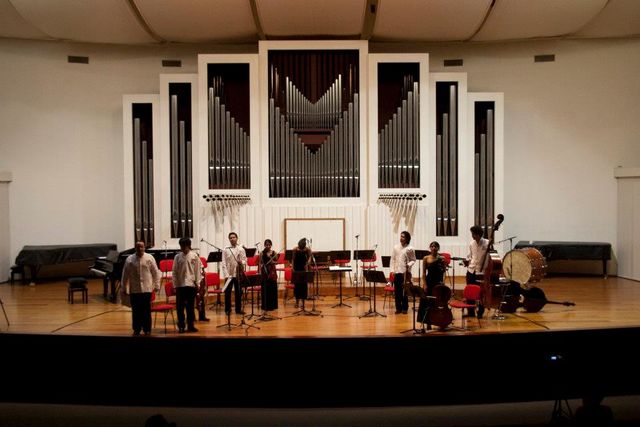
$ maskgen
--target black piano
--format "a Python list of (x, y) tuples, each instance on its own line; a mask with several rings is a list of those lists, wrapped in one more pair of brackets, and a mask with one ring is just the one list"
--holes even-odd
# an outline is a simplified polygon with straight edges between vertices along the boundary
[(34, 284), (42, 267), (47, 266), (80, 262), (89, 262), (97, 257), (104, 256), (111, 250), (117, 249), (117, 245), (113, 243), (94, 243), (92, 244), (56, 245), (40, 245), (24, 246), (16, 258), (15, 264), (29, 269), (31, 274), (31, 280)]
[[(122, 275), (123, 266), (128, 256), (135, 253), (135, 247), (122, 252), (118, 252), (114, 250), (110, 250), (107, 256), (96, 258), (93, 266), (90, 267), (91, 272), (103, 278), (103, 294), (105, 299), (109, 299), (112, 303), (116, 301)], [(149, 248), (144, 252), (151, 254), (155, 259), (158, 266), (160, 261), (166, 259), (173, 259), (180, 249), (173, 249)]]

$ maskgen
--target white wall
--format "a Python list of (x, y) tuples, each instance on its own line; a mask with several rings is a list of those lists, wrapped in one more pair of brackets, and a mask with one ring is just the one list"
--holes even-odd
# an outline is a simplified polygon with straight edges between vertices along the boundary
[[(429, 53), (431, 72), (467, 72), (469, 92), (503, 92), (505, 105), (505, 210), (504, 235), (515, 235), (524, 240), (561, 240), (606, 241), (616, 244), (616, 183), (610, 171), (617, 166), (633, 167), (640, 164), (640, 79), (640, 40), (615, 40), (611, 41), (557, 41), (465, 46), (397, 45), (371, 44), (370, 52), (412, 51)], [(169, 72), (197, 73), (197, 53), (257, 52), (257, 46), (204, 47), (182, 46), (158, 47), (134, 47), (0, 40), (0, 164), (0, 170), (12, 170), (14, 179), (10, 195), (11, 261), (25, 244), (115, 242), (123, 250), (124, 234), (123, 203), (122, 94), (158, 93), (159, 74)], [(362, 213), (363, 207), (300, 208), (296, 207), (249, 208), (235, 228), (241, 231), (243, 243), (254, 242), (279, 232), (282, 218), (303, 215), (353, 218), (347, 222), (347, 236), (355, 235), (357, 229), (390, 230), (391, 226), (372, 223), (386, 220), (373, 200), (374, 207)], [(533, 63), (533, 54), (556, 53), (556, 63)], [(90, 65), (67, 64), (66, 55), (89, 55)], [(464, 58), (464, 68), (442, 68), (443, 58)], [(183, 69), (165, 69), (160, 66), (161, 59), (182, 59)], [(394, 243), (397, 236), (390, 231), (379, 237)], [(203, 235), (225, 236), (225, 227)], [(420, 236), (420, 241), (429, 242), (434, 236)], [(381, 243), (373, 236), (365, 244)], [(339, 215), (339, 210), (347, 211), (348, 215)], [(426, 220), (420, 213), (417, 222)]]
[(8, 279), (10, 270), (9, 267), (11, 263), (10, 252), (10, 228), (9, 217), (10, 209), (9, 204), (10, 184), (12, 180), (12, 173), (0, 170), (0, 284)]

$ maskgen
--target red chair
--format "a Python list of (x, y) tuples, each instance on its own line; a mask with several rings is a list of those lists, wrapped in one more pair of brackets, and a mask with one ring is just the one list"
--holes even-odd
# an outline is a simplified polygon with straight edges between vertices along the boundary
[(389, 282), (385, 285), (384, 289), (383, 308), (384, 309), (386, 305), (387, 298), (389, 298), (393, 300), (395, 299), (395, 288), (393, 282), (394, 282), (395, 274), (394, 272), (391, 272), (389, 276)]
[[(481, 286), (473, 284), (467, 284), (463, 291), (463, 295), (464, 301), (456, 300), (450, 300), (448, 305), (452, 308), (460, 309), (461, 317), (461, 327), (466, 330), (466, 318), (463, 314), (464, 309), (468, 310), (473, 308), (477, 310), (479, 305), (482, 293), (482, 289)], [(464, 302), (467, 300), (473, 300), (476, 302), (472, 304)], [(479, 327), (482, 327), (480, 319), (478, 319)]]
[(283, 297), (283, 304), (286, 305), (287, 300), (291, 298), (288, 297), (288, 293), (291, 288), (291, 290), (295, 289), (295, 285), (291, 282), (292, 278), (292, 268), (288, 267), (286, 267), (284, 271), (285, 283)]
[(446, 268), (445, 270), (445, 274), (444, 281), (446, 284), (446, 276), (447, 276), (451, 277), (450, 278), (452, 286), (452, 290), (455, 290), (455, 286), (454, 282), (455, 278), (452, 276), (448, 276), (450, 275), (448, 273), (449, 267), (451, 264), (451, 254), (446, 252), (440, 252), (440, 254), (444, 259), (444, 263)]
[[(156, 292), (155, 289), (152, 293), (151, 300), (152, 304), (151, 308), (151, 312), (154, 313), (154, 329), (157, 322), (157, 314), (161, 312), (164, 316), (164, 330), (166, 334), (167, 318), (170, 314), (173, 322), (174, 330), (176, 327), (175, 318), (173, 312), (176, 308), (175, 304), (167, 302), (163, 303), (156, 303)], [(175, 291), (173, 285), (169, 283), (165, 283), (165, 292), (167, 295), (167, 301), (171, 296), (175, 296)]]
[(257, 275), (258, 273), (259, 254), (254, 255), (254, 256), (247, 258), (247, 269), (245, 272), (246, 276)]
[(220, 277), (219, 273), (209, 272), (205, 272), (205, 281), (207, 288), (207, 295), (216, 295), (217, 297), (216, 303), (214, 304), (216, 308), (222, 307), (221, 296), (223, 294), (222, 289), (220, 282)]

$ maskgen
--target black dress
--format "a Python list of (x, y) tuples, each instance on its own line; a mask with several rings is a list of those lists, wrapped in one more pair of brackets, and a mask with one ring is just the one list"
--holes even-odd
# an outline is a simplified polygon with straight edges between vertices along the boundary
[(308, 293), (308, 284), (306, 280), (299, 280), (305, 277), (301, 275), (300, 279), (296, 280), (295, 272), (305, 272), (307, 265), (309, 257), (308, 250), (304, 250), (294, 249), (293, 256), (293, 273), (294, 273), (292, 281), (295, 287), (294, 291), (294, 295), (296, 300), (301, 299), (307, 299)]
[(276, 254), (272, 251), (269, 253), (262, 252), (261, 257), (261, 275), (262, 283), (261, 281), (262, 299), (262, 309), (266, 311), (275, 310), (278, 308), (278, 297), (276, 264), (273, 258)]
[(444, 273), (444, 267), (443, 262), (439, 257), (438, 260), (427, 265), (426, 269), (427, 273), (426, 277), (427, 295), (431, 296), (435, 286), (443, 283)]

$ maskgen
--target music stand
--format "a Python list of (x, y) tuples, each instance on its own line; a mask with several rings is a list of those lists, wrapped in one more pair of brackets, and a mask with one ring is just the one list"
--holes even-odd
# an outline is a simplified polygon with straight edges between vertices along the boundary
[(249, 248), (243, 246), (243, 248), (245, 251), (246, 257), (249, 258), (254, 256), (257, 250), (257, 247)]
[(332, 308), (338, 307), (341, 306), (345, 306), (351, 308), (351, 306), (343, 303), (342, 288), (342, 272), (351, 272), (352, 270), (350, 266), (347, 267), (343, 266), (330, 266), (329, 271), (333, 272), (337, 272), (339, 275), (339, 303), (331, 307)]
[(373, 258), (375, 250), (355, 250), (354, 253), (354, 259), (356, 262), (356, 291), (354, 297), (360, 297), (361, 300), (366, 300), (371, 298), (365, 294), (365, 285), (363, 282), (363, 294), (361, 295), (358, 294), (358, 285), (360, 282), (358, 275), (358, 261), (362, 262), (364, 260), (369, 260)]
[(365, 279), (373, 288), (373, 310), (370, 305), (369, 311), (360, 316), (358, 318), (376, 316), (387, 317), (387, 316), (376, 311), (376, 292), (375, 283), (385, 283), (386, 285), (387, 280), (385, 276), (383, 271), (373, 270), (364, 270), (363, 275)]
[(428, 250), (421, 250), (417, 249), (415, 250), (414, 250), (416, 258), (416, 259), (419, 263), (419, 267), (418, 271), (419, 275), (419, 283), (423, 283), (421, 281), (421, 275), (423, 264), (423, 260), (425, 256), (430, 255), (431, 252)]
[(258, 317), (258, 315), (254, 313), (254, 297), (255, 287), (259, 285), (261, 286), (261, 276), (258, 274), (254, 275), (245, 275), (247, 280), (245, 288), (250, 288), (251, 294), (251, 313), (246, 317), (250, 320), (254, 317)]
[(417, 314), (416, 309), (416, 298), (422, 298), (426, 296), (424, 291), (421, 286), (414, 285), (409, 283), (408, 288), (404, 288), (409, 291), (408, 294), (412, 295), (413, 299), (412, 307), (413, 311), (412, 316), (412, 325), (413, 325), (411, 329), (404, 330), (399, 333), (405, 333), (413, 330), (413, 334), (421, 334), (425, 333), (425, 329), (416, 329), (416, 318)]
[[(292, 271), (292, 281), (294, 284), (306, 281), (306, 284), (313, 283), (315, 278), (314, 272), (310, 271)], [(310, 316), (320, 316), (319, 312), (312, 311), (306, 310), (305, 305), (305, 299), (302, 299), (302, 308), (299, 310), (291, 314), (291, 316), (305, 315)]]

